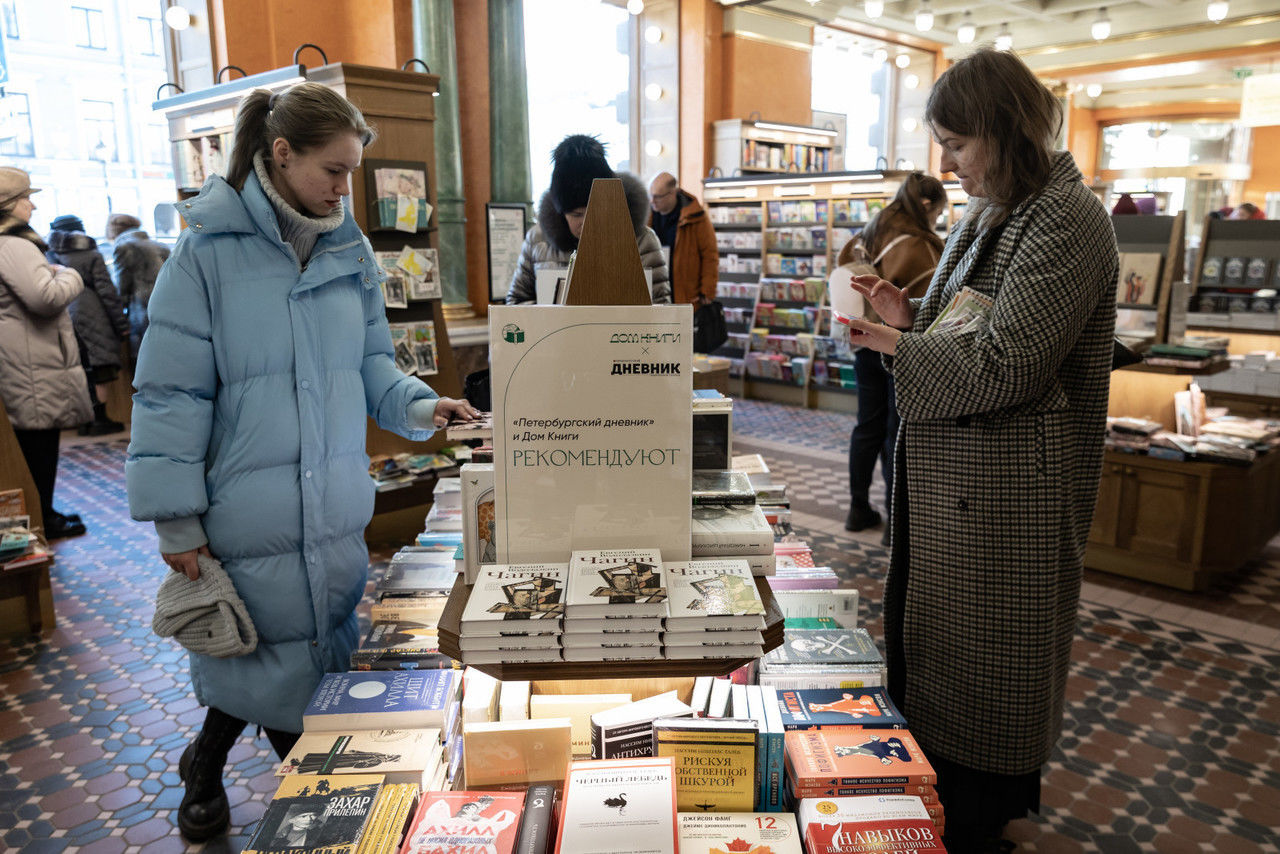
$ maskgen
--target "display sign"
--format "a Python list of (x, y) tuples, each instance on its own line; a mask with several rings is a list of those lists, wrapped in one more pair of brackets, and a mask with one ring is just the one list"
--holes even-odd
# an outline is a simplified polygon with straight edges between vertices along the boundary
[(503, 302), (508, 291), (518, 265), (526, 229), (526, 207), (522, 204), (508, 204), (486, 203), (486, 214), (490, 301)]
[(565, 562), (574, 549), (658, 548), (664, 561), (686, 560), (690, 557), (692, 416), (691, 409), (692, 314), (687, 306), (494, 306), (489, 313), (493, 403), (497, 558), (499, 563)]
[(1241, 124), (1251, 127), (1280, 125), (1280, 72), (1247, 77), (1244, 81), (1241, 102)]

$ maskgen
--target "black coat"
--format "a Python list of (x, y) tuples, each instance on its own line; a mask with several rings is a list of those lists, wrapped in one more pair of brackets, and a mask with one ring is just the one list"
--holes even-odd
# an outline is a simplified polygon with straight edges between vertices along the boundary
[(114, 255), (116, 281), (121, 296), (127, 308), (131, 351), (136, 356), (143, 336), (148, 326), (148, 304), (160, 270), (170, 253), (167, 247), (151, 239), (145, 231), (133, 230), (120, 235), (115, 242)]
[(120, 296), (107, 270), (105, 262), (93, 238), (81, 232), (54, 231), (48, 236), (50, 250), (47, 254), (49, 261), (75, 269), (84, 283), (84, 292), (69, 306), (75, 333), (88, 356), (86, 368), (121, 367), (120, 343), (128, 337), (128, 325)]

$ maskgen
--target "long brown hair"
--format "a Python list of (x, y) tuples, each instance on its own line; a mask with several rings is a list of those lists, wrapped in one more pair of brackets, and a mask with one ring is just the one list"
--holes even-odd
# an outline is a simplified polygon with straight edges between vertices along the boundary
[(1049, 179), (1056, 140), (1063, 124), (1062, 106), (1015, 53), (983, 48), (955, 63), (943, 73), (930, 92), (925, 111), (925, 121), (936, 134), (939, 127), (960, 135), (976, 138), (986, 149), (986, 172), (982, 181), (986, 200), (975, 199), (969, 210), (985, 228), (1001, 223), (1015, 206), (1042, 189)]
[(304, 82), (276, 94), (264, 89), (254, 89), (239, 104), (234, 131), (234, 139), (226, 179), (237, 191), (242, 190), (246, 179), (253, 170), (253, 155), (260, 153), (270, 162), (272, 144), (277, 138), (284, 138), (294, 150), (304, 151), (327, 144), (335, 135), (345, 132), (354, 132), (366, 147), (376, 138), (376, 132), (366, 122), (359, 109), (337, 92), (319, 83)]
[(861, 243), (873, 257), (879, 253), (882, 241), (881, 232), (887, 229), (898, 232), (918, 232), (930, 237), (935, 233), (928, 212), (928, 205), (946, 201), (946, 194), (943, 185), (937, 178), (918, 171), (908, 175), (900, 186), (892, 200), (870, 220), (861, 233)]

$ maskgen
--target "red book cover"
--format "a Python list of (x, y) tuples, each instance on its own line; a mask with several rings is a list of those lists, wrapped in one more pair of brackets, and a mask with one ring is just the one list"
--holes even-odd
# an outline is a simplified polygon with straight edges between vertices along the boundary
[(424, 792), (399, 854), (509, 854), (513, 853), (525, 792), (480, 791)]
[(899, 784), (897, 785), (881, 785), (838, 787), (832, 786), (795, 788), (790, 790), (793, 797), (797, 800), (808, 798), (827, 798), (875, 795), (909, 795), (917, 797), (927, 806), (934, 806), (940, 804), (934, 787), (925, 785)]
[(904, 784), (936, 785), (937, 775), (920, 748), (907, 730), (880, 731), (837, 728), (823, 728), (788, 732), (785, 736), (786, 759), (793, 789), (833, 786), (837, 787)]
[(930, 819), (897, 819), (895, 820), (840, 823), (831, 825), (815, 823), (808, 826), (805, 835), (807, 854), (910, 854), (946, 854), (938, 829)]

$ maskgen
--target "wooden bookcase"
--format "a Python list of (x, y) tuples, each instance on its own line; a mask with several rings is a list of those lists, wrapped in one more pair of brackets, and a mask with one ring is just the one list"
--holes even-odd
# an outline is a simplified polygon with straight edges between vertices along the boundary
[(714, 165), (726, 176), (751, 174), (786, 173), (825, 173), (830, 169), (832, 154), (838, 134), (835, 130), (759, 120), (726, 119), (713, 122), (714, 147), (713, 152)]
[[(1280, 220), (1225, 220), (1206, 218), (1190, 279), (1193, 290), (1188, 318), (1189, 325), (1220, 330), (1280, 332), (1280, 298), (1256, 295), (1257, 290), (1280, 288)], [(1232, 259), (1241, 259), (1246, 277), (1238, 282), (1227, 277), (1227, 264)], [(1267, 265), (1261, 280), (1248, 281), (1247, 276), (1249, 264), (1256, 261)]]

